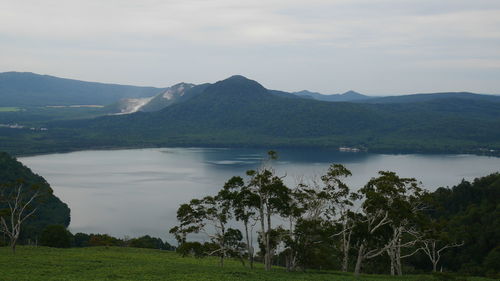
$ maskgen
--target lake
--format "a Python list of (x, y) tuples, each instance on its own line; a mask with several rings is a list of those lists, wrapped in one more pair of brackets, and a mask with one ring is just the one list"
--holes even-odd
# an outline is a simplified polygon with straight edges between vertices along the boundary
[[(266, 153), (265, 149), (163, 148), (156, 149), (134, 149), (103, 151), (84, 151), (60, 154), (53, 154), (18, 158), (21, 162), (43, 177), (51, 184), (55, 194), (71, 208), (71, 223), (70, 228), (71, 232), (105, 233), (118, 237), (135, 237), (147, 234), (163, 238), (173, 244), (173, 238), (168, 233), (169, 229), (176, 224), (176, 211), (179, 205), (193, 199), (216, 193), (231, 176), (244, 176), (246, 170), (258, 167)], [(335, 150), (321, 149), (283, 149), (278, 151), (280, 158), (273, 164), (279, 175), (286, 175), (286, 183), (292, 187), (300, 177), (307, 178), (322, 176), (331, 163), (341, 163), (353, 172), (353, 177), (347, 182), (356, 189), (362, 186), (380, 170), (396, 171), (402, 177), (416, 177), (428, 191), (441, 186), (453, 186), (463, 179), (471, 180), (500, 170), (500, 158), (470, 155), (387, 155), (364, 153), (342, 153)]]

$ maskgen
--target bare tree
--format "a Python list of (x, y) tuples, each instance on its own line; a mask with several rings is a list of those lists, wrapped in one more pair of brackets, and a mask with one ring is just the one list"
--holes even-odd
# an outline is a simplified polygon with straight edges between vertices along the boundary
[(17, 244), (21, 231), (22, 223), (36, 212), (37, 208), (32, 206), (35, 200), (40, 194), (38, 190), (31, 192), (23, 189), (23, 184), (18, 184), (17, 187), (9, 188), (6, 186), (2, 187), (0, 193), (0, 197), (6, 206), (4, 211), (4, 215), (0, 217), (0, 231), (8, 236), (10, 240), (10, 245), (12, 249), (13, 253), (15, 253)]
[(421, 249), (429, 258), (433, 266), (433, 272), (437, 272), (437, 266), (441, 258), (441, 253), (448, 248), (459, 247), (464, 245), (464, 242), (458, 243), (448, 243), (444, 245), (440, 246), (439, 247), (440, 242), (444, 242), (443, 241), (435, 238), (428, 238), (430, 239), (425, 239), (421, 241), (422, 245)]

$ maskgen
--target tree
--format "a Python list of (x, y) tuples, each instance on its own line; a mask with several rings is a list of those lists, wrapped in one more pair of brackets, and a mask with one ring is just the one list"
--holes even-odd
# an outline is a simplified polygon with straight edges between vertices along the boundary
[(34, 186), (30, 189), (23, 188), (23, 184), (19, 183), (15, 188), (7, 185), (0, 187), (0, 203), (3, 202), (7, 207), (0, 212), (0, 231), (7, 235), (10, 239), (10, 243), (13, 253), (15, 253), (17, 242), (20, 235), (23, 222), (36, 212), (37, 208), (33, 206), (36, 199), (41, 195), (36, 186)]
[[(231, 194), (226, 189), (222, 189), (216, 196), (207, 196), (200, 200), (196, 199), (191, 200), (189, 204), (182, 204), (177, 211), (177, 215), (180, 225), (172, 228), (169, 233), (174, 234), (180, 245), (186, 243), (186, 236), (190, 233), (197, 233), (201, 232), (207, 235), (218, 248), (209, 251), (208, 255), (218, 254), (220, 257), (220, 266), (224, 267), (224, 260), (227, 255), (228, 249), (226, 238), (227, 226), (228, 221), (232, 216), (230, 211), (231, 205)], [(208, 230), (207, 223), (210, 227)], [(214, 233), (211, 233), (212, 229)]]
[(459, 243), (455, 242), (452, 242), (450, 238), (444, 230), (445, 224), (436, 220), (430, 220), (427, 224), (424, 232), (423, 237), (420, 242), (420, 250), (422, 250), (429, 259), (432, 264), (433, 272), (437, 272), (437, 266), (441, 258), (441, 255), (446, 249), (463, 246), (464, 242)]
[(249, 263), (249, 267), (253, 269), (254, 255), (253, 240), (251, 236), (253, 228), (249, 229), (251, 226), (251, 221), (256, 214), (254, 210), (258, 207), (259, 201), (258, 196), (250, 191), (250, 190), (245, 184), (241, 177), (233, 177), (225, 183), (224, 188), (229, 193), (227, 193), (231, 200), (231, 204), (235, 219), (242, 222), (244, 227), (246, 244)]
[(340, 232), (333, 234), (341, 237), (341, 251), (343, 256), (342, 261), (342, 271), (347, 272), (349, 261), (349, 255), (351, 248), (351, 240), (354, 228), (354, 214), (351, 209), (355, 200), (359, 199), (360, 196), (356, 193), (351, 192), (349, 186), (345, 184), (344, 179), (352, 175), (350, 171), (341, 164), (332, 164), (325, 175), (321, 177), (324, 184), (324, 187), (321, 193), (321, 196), (326, 199), (327, 205), (326, 212), (326, 218), (340, 225)]
[(61, 248), (67, 248), (71, 247), (72, 239), (73, 235), (62, 225), (51, 225), (46, 227), (42, 233), (40, 240), (41, 245), (50, 247)]
[(226, 225), (231, 217), (230, 209), (231, 205), (230, 197), (228, 191), (222, 190), (215, 197), (209, 196), (205, 197), (202, 201), (204, 205), (204, 220), (208, 221), (215, 230), (214, 235), (207, 232), (204, 227), (201, 228), (211, 239), (215, 243), (219, 246), (219, 248), (209, 253), (209, 256), (219, 252), (220, 257), (220, 266), (224, 267), (224, 260), (227, 255), (228, 250), (226, 238), (227, 238), (227, 229)]
[(248, 187), (251, 192), (258, 196), (258, 216), (261, 226), (261, 241), (263, 242), (265, 250), (264, 256), (265, 268), (268, 272), (271, 268), (272, 256), (273, 255), (271, 245), (271, 235), (272, 225), (271, 218), (273, 215), (282, 213), (287, 208), (290, 201), (290, 192), (289, 188), (285, 186), (281, 178), (275, 175), (274, 171), (268, 164), (273, 160), (277, 159), (277, 154), (273, 151), (268, 151), (268, 159), (264, 161), (260, 168), (256, 170), (251, 170), (247, 171), (247, 175), (251, 177)]
[(402, 274), (401, 267), (401, 249), (416, 244), (416, 239), (403, 243), (403, 234), (413, 232), (412, 227), (420, 206), (419, 204), (422, 192), (415, 179), (411, 178), (401, 178), (393, 172), (379, 171), (379, 177), (371, 179), (359, 192), (365, 199), (362, 205), (362, 219), (358, 222), (362, 229), (362, 236), (358, 244), (358, 255), (354, 274), (359, 275), (363, 261), (369, 259), (376, 257), (386, 252), (391, 260), (391, 275), (396, 272), (400, 275)]

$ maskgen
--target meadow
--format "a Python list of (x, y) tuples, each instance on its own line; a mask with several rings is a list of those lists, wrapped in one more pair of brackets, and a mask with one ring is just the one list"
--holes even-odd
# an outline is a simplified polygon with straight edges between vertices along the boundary
[(16, 112), (21, 110), (20, 108), (16, 107), (0, 107), (0, 112)]
[[(219, 280), (271, 280), (275, 281), (284, 280), (340, 280), (378, 280), (406, 280), (410, 281), (439, 280), (430, 275), (409, 275), (401, 277), (393, 277), (385, 275), (363, 275), (357, 279), (352, 274), (330, 271), (287, 272), (280, 268), (273, 268), (272, 272), (265, 272), (260, 264), (253, 270), (243, 267), (239, 261), (227, 261), (225, 268), (219, 268), (217, 258), (205, 258), (201, 259), (188, 257), (184, 258), (174, 252), (157, 250), (115, 247), (98, 247), (59, 249), (44, 247), (21, 246), (14, 255), (8, 247), (0, 247), (0, 280), (12, 281), (65, 280)], [(467, 279), (461, 278), (455, 280), (487, 281), (492, 279), (472, 277)]]

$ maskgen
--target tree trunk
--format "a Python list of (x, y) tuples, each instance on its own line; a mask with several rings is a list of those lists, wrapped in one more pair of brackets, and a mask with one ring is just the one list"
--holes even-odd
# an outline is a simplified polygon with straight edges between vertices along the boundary
[(267, 261), (267, 254), (268, 256), (267, 250), (266, 235), (265, 222), (264, 207), (262, 202), (261, 200), (261, 204), (259, 210), (261, 226), (261, 237), (262, 241), (265, 245), (266, 252), (264, 256), (265, 269), (268, 270)]
[(248, 226), (248, 221), (245, 221), (244, 223), (245, 229), (245, 233), (247, 245), (247, 249), (248, 255), (249, 265), (252, 270), (253, 268), (253, 248), (250, 241), (249, 237)]
[(271, 250), (270, 244), (271, 226), (271, 216), (269, 211), (268, 209), (267, 216), (267, 228), (268, 230), (266, 234), (266, 249), (267, 259), (266, 266), (266, 270), (271, 270), (272, 255)]
[(388, 250), (387, 248), (387, 253), (390, 259), (390, 272), (391, 276), (394, 276), (395, 274), (395, 265), (394, 256), (391, 248), (389, 248)]
[(359, 247), (358, 254), (355, 268), (355, 272), (354, 272), (356, 277), (359, 277), (360, 271), (361, 273), (361, 268), (364, 257), (364, 244), (361, 244), (360, 249)]
[(223, 223), (221, 222), (220, 221), (221, 233), (222, 233), (221, 236), (220, 245), (221, 249), (221, 253), (220, 266), (223, 267), (224, 267), (224, 259), (226, 254), (225, 235), (225, 228)]
[(16, 251), (17, 239), (13, 239), (12, 241), (11, 239), (11, 248), (14, 254), (16, 253)]
[(398, 246), (396, 250), (396, 257), (395, 255), (396, 263), (396, 271), (398, 276), (402, 276), (403, 275), (402, 271), (401, 254), (401, 249), (400, 245), (401, 241), (400, 240), (402, 239), (399, 239), (398, 244)]
[(352, 231), (353, 230), (349, 231), (349, 234), (346, 233), (346, 226), (344, 223), (343, 235), (342, 240), (343, 259), (342, 266), (342, 270), (343, 272), (347, 272), (348, 270), (349, 260), (350, 242), (350, 238)]

